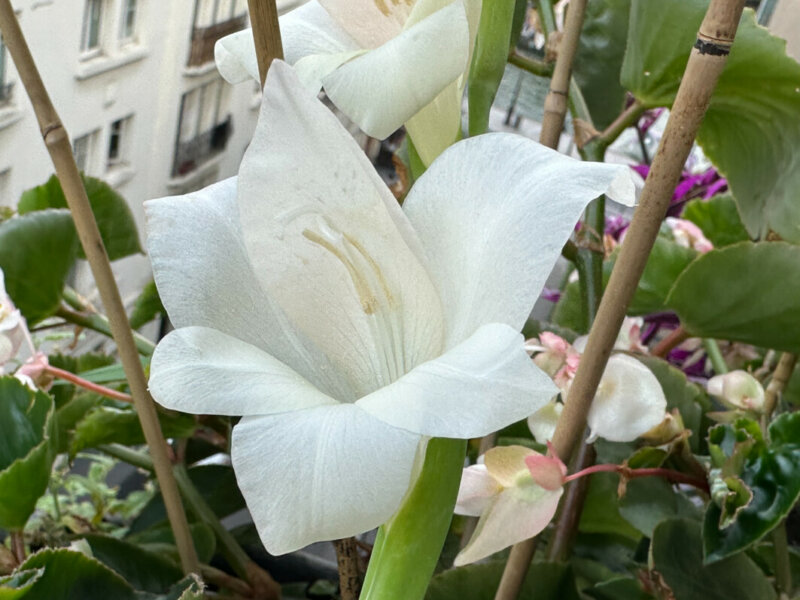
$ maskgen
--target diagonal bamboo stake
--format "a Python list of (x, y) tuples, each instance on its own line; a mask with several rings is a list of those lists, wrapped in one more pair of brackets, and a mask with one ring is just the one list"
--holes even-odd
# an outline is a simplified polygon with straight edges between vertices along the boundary
[[(712, 0), (700, 28), (664, 133), (632, 222), (599, 308), (587, 345), (554, 436), (553, 443), (559, 456), (570, 456), (586, 423), (586, 417), (629, 304), (645, 266), (683, 166), (691, 148), (730, 50), (744, 5), (744, 0)], [(512, 600), (516, 598), (528, 567), (535, 542), (532, 538), (513, 547), (502, 581), (494, 600)]]
[(276, 4), (275, 0), (248, 0), (249, 11), (261, 83), (263, 87), (269, 67), (274, 59), (284, 59)]
[(573, 64), (577, 50), (586, 10), (587, 0), (571, 0), (568, 9), (562, 38), (558, 45), (558, 53), (548, 94), (544, 103), (544, 112), (539, 142), (556, 150), (563, 128), (568, 105), (568, 98)]
[(73, 156), (69, 138), (51, 101), (43, 83), (9, 0), (0, 0), (0, 30), (33, 106), (43, 138), (60, 181), (82, 245), (96, 281), (103, 304), (108, 312), (109, 321), (147, 443), (155, 465), (156, 476), (162, 491), (184, 573), (200, 573), (199, 564), (167, 453), (167, 447), (162, 434), (155, 407), (147, 389), (147, 384), (133, 337), (106, 252)]

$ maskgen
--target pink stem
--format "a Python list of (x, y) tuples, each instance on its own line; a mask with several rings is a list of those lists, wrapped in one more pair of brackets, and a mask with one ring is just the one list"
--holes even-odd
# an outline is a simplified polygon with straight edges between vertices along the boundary
[(628, 479), (633, 479), (641, 477), (654, 476), (662, 477), (674, 483), (682, 483), (691, 485), (709, 494), (709, 486), (706, 480), (669, 469), (661, 468), (650, 468), (632, 469), (624, 465), (608, 464), (601, 464), (592, 466), (565, 477), (565, 483), (593, 473), (602, 472), (616, 472)]
[(68, 371), (48, 365), (45, 370), (45, 372), (57, 378), (62, 379), (82, 388), (112, 399), (127, 402), (132, 402), (132, 397), (128, 394), (90, 382)]

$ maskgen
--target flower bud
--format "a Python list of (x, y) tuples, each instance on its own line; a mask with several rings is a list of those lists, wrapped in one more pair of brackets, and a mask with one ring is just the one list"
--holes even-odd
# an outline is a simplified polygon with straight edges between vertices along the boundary
[(708, 393), (714, 396), (727, 406), (733, 409), (762, 412), (765, 400), (763, 387), (757, 379), (745, 371), (738, 370), (713, 377), (708, 381), (707, 388)]

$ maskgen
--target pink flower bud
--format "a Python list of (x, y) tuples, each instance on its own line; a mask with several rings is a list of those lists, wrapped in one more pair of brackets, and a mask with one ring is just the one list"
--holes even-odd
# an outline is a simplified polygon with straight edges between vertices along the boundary
[(746, 371), (738, 370), (713, 377), (708, 381), (707, 388), (708, 393), (716, 397), (730, 408), (758, 412), (762, 411), (764, 406), (764, 389), (760, 382)]

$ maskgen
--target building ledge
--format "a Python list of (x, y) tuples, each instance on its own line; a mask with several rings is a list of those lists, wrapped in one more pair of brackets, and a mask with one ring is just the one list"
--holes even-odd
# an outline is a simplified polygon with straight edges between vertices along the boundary
[(113, 166), (107, 170), (104, 179), (112, 188), (118, 188), (132, 179), (136, 173), (135, 169), (129, 165), (125, 164), (122, 164)]
[(207, 160), (196, 168), (184, 175), (174, 176), (169, 179), (167, 183), (167, 188), (170, 194), (186, 193), (186, 189), (196, 189), (195, 184), (201, 181), (219, 169), (220, 164), (225, 155), (222, 151), (220, 153)]
[(110, 55), (102, 55), (96, 56), (82, 60), (79, 64), (74, 77), (79, 80), (84, 80), (106, 72), (138, 61), (147, 56), (148, 52), (147, 48), (136, 45), (123, 47), (118, 54)]
[(206, 75), (211, 72), (216, 72), (216, 63), (213, 61), (211, 61), (199, 66), (186, 66), (184, 69), (184, 76), (189, 77), (201, 77)]

